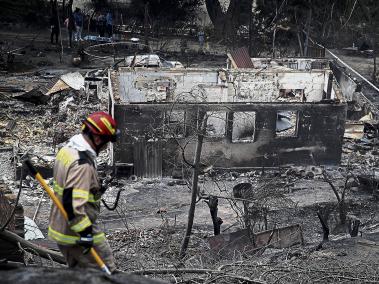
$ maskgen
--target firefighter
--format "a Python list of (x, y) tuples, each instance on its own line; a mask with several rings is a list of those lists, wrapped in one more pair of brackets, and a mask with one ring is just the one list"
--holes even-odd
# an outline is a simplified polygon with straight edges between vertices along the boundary
[(100, 199), (105, 190), (103, 189), (99, 180), (97, 171), (96, 158), (101, 150), (110, 142), (115, 142), (119, 132), (115, 120), (108, 114), (104, 112), (95, 112), (87, 117), (82, 126), (82, 133), (72, 137), (67, 144), (57, 153), (54, 169), (54, 183), (53, 187), (55, 194), (61, 202), (68, 215), (68, 223), (64, 218), (55, 205), (52, 206), (48, 231), (49, 238), (57, 242), (60, 250), (64, 256), (69, 267), (98, 267), (95, 261), (88, 252), (93, 245), (100, 256), (111, 271), (116, 269), (112, 253), (104, 234), (100, 229), (96, 221), (100, 211)]

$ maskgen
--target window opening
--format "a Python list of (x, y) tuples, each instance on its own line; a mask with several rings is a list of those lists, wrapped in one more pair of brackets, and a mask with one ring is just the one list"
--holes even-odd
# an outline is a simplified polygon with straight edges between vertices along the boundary
[(276, 126), (276, 136), (279, 137), (293, 137), (297, 136), (297, 130), (298, 112), (296, 111), (278, 111), (277, 115)]
[(216, 112), (207, 112), (208, 119), (207, 117), (207, 119), (206, 136), (211, 137), (221, 137), (225, 136), (226, 128), (226, 112), (220, 112), (214, 111)]
[(281, 101), (289, 101), (304, 102), (306, 101), (304, 89), (280, 89), (279, 91), (279, 95), (278, 100)]
[(255, 130), (256, 112), (253, 112), (250, 111), (246, 112), (234, 112), (233, 116), (233, 120), (232, 141), (234, 143), (242, 142), (246, 143), (250, 142), (254, 142), (255, 132)]

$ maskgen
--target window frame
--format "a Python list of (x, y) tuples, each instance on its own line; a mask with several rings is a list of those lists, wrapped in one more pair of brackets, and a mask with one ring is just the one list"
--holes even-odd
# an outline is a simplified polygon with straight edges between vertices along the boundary
[[(257, 111), (234, 111), (230, 114), (232, 115), (231, 132), (231, 143), (235, 144), (244, 143), (252, 143), (256, 142), (256, 125)], [(253, 124), (254, 130), (253, 128), (253, 133), (250, 137), (252, 138), (250, 139), (235, 139), (233, 136), (234, 132), (235, 134), (236, 115), (239, 113), (253, 113), (254, 115), (254, 120)]]

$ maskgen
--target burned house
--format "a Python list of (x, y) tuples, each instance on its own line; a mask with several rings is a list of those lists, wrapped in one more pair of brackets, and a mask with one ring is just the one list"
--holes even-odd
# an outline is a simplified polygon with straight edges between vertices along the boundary
[(236, 69), (142, 69), (122, 68), (109, 74), (110, 100), (110, 110), (119, 123), (122, 135), (120, 141), (112, 148), (114, 164), (119, 167), (129, 167), (137, 176), (154, 177), (164, 175), (171, 175), (173, 170), (180, 170), (186, 162), (193, 160), (199, 134), (204, 133), (202, 147), (201, 164), (218, 168), (245, 168), (300, 164), (338, 164), (340, 161), (347, 105), (339, 88), (331, 79), (329, 69), (319, 64), (312, 64), (308, 68), (290, 68), (273, 64), (259, 67), (255, 62), (256, 68)]

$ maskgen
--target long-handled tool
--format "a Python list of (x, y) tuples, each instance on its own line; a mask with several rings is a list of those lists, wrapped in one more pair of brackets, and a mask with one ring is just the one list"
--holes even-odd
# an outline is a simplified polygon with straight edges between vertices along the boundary
[[(27, 166), (30, 172), (38, 181), (41, 184), (44, 189), (48, 194), (63, 216), (68, 222), (68, 217), (66, 212), (62, 204), (58, 198), (55, 195), (53, 191), (47, 184), (41, 175), (35, 168), (32, 164), (30, 160), (26, 160), (25, 163)], [(103, 271), (109, 275), (111, 275), (111, 273), (109, 269), (99, 255), (96, 250), (92, 247), (90, 250), (90, 252), (93, 257), (98, 265), (101, 269)]]

